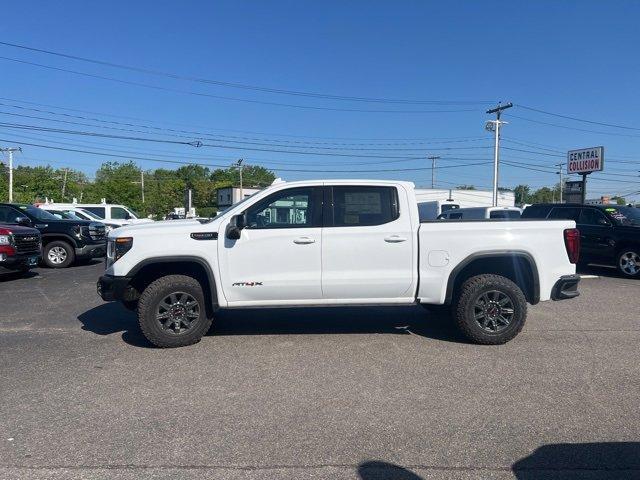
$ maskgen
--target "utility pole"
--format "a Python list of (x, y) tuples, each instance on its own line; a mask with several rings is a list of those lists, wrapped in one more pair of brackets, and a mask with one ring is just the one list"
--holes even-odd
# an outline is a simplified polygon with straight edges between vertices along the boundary
[(559, 190), (560, 197), (559, 202), (559, 203), (563, 203), (563, 170), (564, 163), (560, 163), (556, 165), (559, 169), (558, 173), (560, 177)]
[(243, 167), (242, 162), (243, 164), (243, 159), (238, 159), (236, 163), (231, 166), (236, 166), (239, 170), (239, 178), (240, 184), (239, 182), (240, 194), (240, 201), (244, 199), (243, 190), (243, 177), (242, 175), (243, 171)]
[(62, 188), (62, 201), (64, 202), (66, 187), (68, 171), (68, 168), (65, 168), (64, 171), (64, 176)]
[(498, 202), (498, 186), (499, 164), (499, 151), (500, 129), (500, 125), (508, 122), (502, 122), (500, 119), (502, 110), (510, 108), (514, 105), (510, 102), (502, 106), (499, 102), (497, 107), (485, 111), (489, 114), (496, 113), (496, 120), (487, 122), (485, 128), (490, 131), (494, 131), (495, 135), (494, 152), (493, 181), (493, 206), (497, 206)]
[(432, 170), (431, 175), (431, 188), (434, 189), (435, 187), (435, 161), (441, 158), (440, 156), (429, 156), (426, 158), (432, 161), (432, 165), (431, 170)]
[(141, 193), (142, 201), (143, 205), (145, 203), (144, 186), (144, 172), (145, 171), (141, 170)]
[(21, 147), (9, 147), (7, 148), (0, 148), (0, 151), (8, 153), (9, 159), (9, 203), (13, 202), (13, 153), (17, 151), (22, 152)]

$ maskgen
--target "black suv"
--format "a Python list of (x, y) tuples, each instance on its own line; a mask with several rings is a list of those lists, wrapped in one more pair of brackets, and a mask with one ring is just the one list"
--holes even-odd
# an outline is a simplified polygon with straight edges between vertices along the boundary
[(619, 272), (627, 277), (640, 278), (640, 208), (611, 205), (553, 204), (535, 204), (526, 208), (522, 215), (522, 219), (567, 219), (575, 221), (581, 235), (580, 263), (595, 263), (616, 266)]
[(42, 260), (48, 266), (54, 268), (62, 268), (70, 266), (77, 259), (101, 257), (106, 254), (106, 242), (105, 227), (102, 223), (83, 220), (74, 220), (60, 219), (45, 211), (32, 205), (0, 203), (0, 223), (3, 223), (33, 227), (40, 231), (43, 245)]

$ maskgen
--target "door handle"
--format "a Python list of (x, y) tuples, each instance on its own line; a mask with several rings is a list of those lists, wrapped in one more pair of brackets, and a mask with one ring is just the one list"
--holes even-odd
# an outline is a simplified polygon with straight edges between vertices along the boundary
[(308, 237), (300, 237), (293, 240), (293, 242), (297, 244), (310, 244), (315, 243), (315, 239)]
[(407, 240), (407, 238), (403, 237), (402, 237), (399, 235), (390, 235), (392, 236), (385, 237), (384, 240), (385, 242), (392, 243), (398, 243), (403, 242)]

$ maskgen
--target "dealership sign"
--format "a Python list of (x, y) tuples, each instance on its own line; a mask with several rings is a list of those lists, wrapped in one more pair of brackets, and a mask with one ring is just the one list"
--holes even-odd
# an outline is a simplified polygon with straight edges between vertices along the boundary
[(569, 151), (567, 155), (567, 174), (587, 174), (596, 171), (602, 171), (604, 164), (604, 148), (603, 146), (589, 148)]

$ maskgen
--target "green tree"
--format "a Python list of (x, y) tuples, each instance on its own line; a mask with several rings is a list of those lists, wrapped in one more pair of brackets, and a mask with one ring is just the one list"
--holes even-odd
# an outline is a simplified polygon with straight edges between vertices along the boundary
[(515, 203), (520, 204), (531, 203), (531, 191), (530, 186), (521, 184), (514, 187)]

